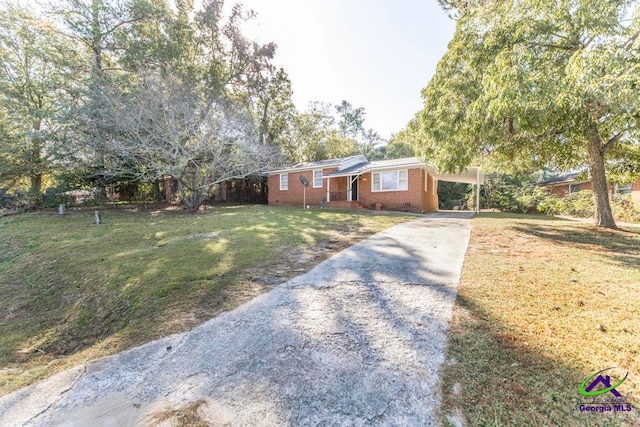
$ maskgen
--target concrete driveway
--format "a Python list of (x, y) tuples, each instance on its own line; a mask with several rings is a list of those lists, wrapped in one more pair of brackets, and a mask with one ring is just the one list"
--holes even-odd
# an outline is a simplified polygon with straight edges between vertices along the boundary
[(170, 408), (179, 409), (198, 401), (200, 418), (213, 425), (323, 425), (438, 425), (437, 409), (440, 401), (439, 372), (444, 359), (446, 335), (470, 233), (470, 214), (434, 214), (395, 226), (345, 250), (301, 275), (229, 313), (225, 313), (188, 332), (175, 335), (72, 369), (0, 399), (0, 425), (38, 425), (93, 426), (156, 425), (164, 418), (160, 415)]

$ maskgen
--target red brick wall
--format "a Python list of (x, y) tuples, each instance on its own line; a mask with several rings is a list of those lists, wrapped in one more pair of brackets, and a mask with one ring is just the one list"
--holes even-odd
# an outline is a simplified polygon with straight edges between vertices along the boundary
[[(306, 190), (306, 204), (310, 206), (320, 206), (326, 197), (327, 189), (327, 180), (323, 178), (323, 186), (320, 188), (313, 188), (313, 170), (303, 170), (305, 171), (288, 172), (288, 190), (280, 190), (280, 174), (269, 175), (268, 180), (268, 203), (274, 205), (303, 205), (303, 186), (300, 180), (300, 176), (304, 175), (309, 179), (310, 183)], [(323, 176), (337, 169), (338, 168), (327, 168), (323, 169)], [(335, 191), (339, 189), (334, 187), (336, 179), (332, 179), (331, 186), (331, 191)], [(346, 191), (346, 177), (345, 179), (344, 188)]]
[(639, 179), (632, 184), (632, 190), (631, 197), (634, 202), (635, 203), (640, 206), (640, 179)]
[[(590, 181), (588, 182), (581, 183), (581, 191), (584, 190), (592, 190), (592, 185)], [(611, 187), (611, 185), (608, 185), (608, 187)], [(611, 191), (611, 188), (610, 189)]]
[[(569, 192), (570, 184), (562, 184), (562, 185), (551, 186), (547, 187), (552, 195), (558, 196), (559, 197), (563, 197), (570, 193)], [(580, 183), (581, 189), (580, 191), (585, 190), (592, 190), (591, 182), (584, 182)], [(576, 184), (571, 184), (572, 185), (578, 185)]]
[[(402, 191), (371, 192), (372, 180), (370, 173), (365, 173), (358, 178), (358, 199), (364, 206), (369, 207), (378, 203), (382, 204), (384, 209), (413, 211), (418, 212), (421, 208), (424, 186), (424, 177), (421, 169), (408, 169), (408, 190)], [(280, 191), (280, 174), (269, 175), (268, 186), (268, 203), (274, 205), (303, 205), (303, 187), (299, 176), (306, 175), (311, 182), (306, 192), (306, 204), (312, 206), (320, 206), (326, 198), (327, 188), (327, 179), (323, 179), (323, 188), (313, 188), (313, 174), (311, 170), (288, 172), (289, 185), (287, 190)], [(331, 193), (338, 191), (343, 193), (347, 192), (347, 177), (331, 178), (330, 189)], [(336, 170), (336, 168), (324, 168), (323, 175)]]
[(421, 168), (408, 169), (408, 190), (404, 191), (394, 191), (372, 192), (372, 180), (371, 173), (365, 173), (359, 178), (358, 187), (359, 193), (358, 200), (367, 207), (374, 204), (381, 203), (384, 209), (413, 211), (417, 212), (421, 210), (422, 198), (422, 193), (424, 190), (424, 180)]
[(568, 185), (552, 186), (548, 187), (549, 190), (551, 194), (560, 197), (564, 197), (569, 191), (569, 185), (567, 184)]

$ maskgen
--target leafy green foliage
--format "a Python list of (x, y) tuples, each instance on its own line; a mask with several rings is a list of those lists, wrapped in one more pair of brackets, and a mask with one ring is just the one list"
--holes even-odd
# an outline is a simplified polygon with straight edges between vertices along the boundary
[[(132, 193), (145, 186), (159, 187), (159, 182), (167, 176), (180, 183), (182, 195), (194, 194), (193, 209), (199, 205), (217, 179), (201, 179), (205, 176), (225, 177), (230, 174), (213, 172), (212, 164), (228, 164), (232, 150), (212, 156), (190, 150), (191, 138), (206, 126), (202, 118), (224, 115), (231, 109), (234, 117), (242, 117), (242, 127), (226, 117), (227, 128), (244, 129), (251, 144), (277, 148), (263, 165), (317, 160), (363, 153), (372, 159), (384, 157), (384, 141), (374, 130), (364, 128), (365, 110), (344, 101), (337, 105), (315, 103), (300, 113), (292, 102), (292, 85), (285, 70), (274, 67), (275, 43), (257, 43), (243, 36), (243, 25), (257, 15), (237, 4), (228, 10), (222, 0), (206, 0), (200, 3), (184, 0), (63, 0), (41, 8), (47, 11), (41, 16), (11, 5), (0, 15), (0, 184), (9, 188), (30, 183), (33, 203), (41, 203), (43, 188), (60, 184), (80, 188), (99, 188), (104, 196), (107, 186), (118, 186), (123, 192)], [(183, 88), (190, 96), (176, 97), (162, 90), (155, 98), (154, 113), (145, 86), (152, 80), (160, 87)], [(235, 148), (234, 164), (244, 161), (252, 150)], [(163, 133), (158, 123), (174, 123), (171, 131)], [(176, 154), (190, 152), (177, 163)]]
[(634, 223), (640, 223), (640, 208), (631, 199), (630, 195), (624, 195), (616, 194), (613, 198), (612, 206), (614, 215), (617, 219), (622, 221)]
[(7, 190), (0, 188), (0, 209), (11, 209), (17, 206), (21, 202), (25, 202), (27, 197), (26, 194), (19, 191), (9, 192)]
[[(559, 197), (551, 194), (548, 188), (535, 185), (540, 177), (539, 173), (530, 174), (526, 173), (514, 174), (513, 175), (492, 173), (487, 175), (485, 185), (481, 192), (481, 207), (515, 213), (539, 213), (549, 215), (564, 215), (582, 218), (589, 218), (593, 216), (594, 208), (593, 194), (591, 190), (582, 190)], [(612, 207), (615, 218), (626, 222), (640, 222), (640, 211), (632, 201), (629, 195), (614, 194), (612, 198)], [(474, 195), (471, 191), (467, 203), (472, 205)]]
[(451, 210), (455, 207), (462, 208), (469, 206), (475, 206), (472, 200), (468, 200), (473, 190), (469, 184), (443, 181), (438, 181), (438, 188), (437, 188), (439, 208), (446, 210)]
[(629, 0), (613, 2), (602, 0), (552, 0), (490, 1), (443, 2), (444, 6), (456, 11), (459, 18), (455, 35), (433, 78), (423, 92), (425, 107), (407, 127), (416, 140), (423, 141), (425, 155), (443, 169), (451, 171), (471, 164), (487, 156), (496, 164), (519, 169), (528, 169), (548, 165), (565, 170), (588, 164), (594, 188), (597, 225), (614, 227), (607, 195), (605, 165), (627, 164), (626, 170), (636, 170), (638, 139), (638, 111), (640, 107), (640, 64), (637, 59), (640, 47), (640, 16), (637, 2)]
[(78, 97), (78, 89), (74, 79), (78, 76), (77, 65), (77, 47), (58, 34), (46, 20), (29, 14), (25, 9), (10, 6), (0, 14), (0, 180), (11, 185), (23, 179), (30, 180), (30, 201), (34, 204), (41, 203), (43, 176), (54, 170), (63, 168), (62, 160), (65, 152), (63, 145), (68, 125), (66, 120), (69, 108)]
[[(553, 215), (558, 214), (567, 214), (567, 204), (561, 198), (551, 195), (547, 188), (534, 185), (540, 178), (540, 173), (528, 173), (523, 172), (515, 174), (507, 174), (491, 173), (486, 176), (485, 185), (481, 192), (481, 207), (507, 212), (520, 213), (541, 213)], [(469, 194), (469, 204), (474, 195)], [(593, 208), (592, 202), (588, 207)]]
[(338, 126), (342, 137), (345, 138), (349, 137), (355, 139), (362, 133), (364, 133), (364, 129), (363, 124), (365, 120), (365, 112), (364, 108), (354, 108), (350, 103), (345, 100), (342, 100), (341, 104), (335, 106), (337, 112), (339, 116)]

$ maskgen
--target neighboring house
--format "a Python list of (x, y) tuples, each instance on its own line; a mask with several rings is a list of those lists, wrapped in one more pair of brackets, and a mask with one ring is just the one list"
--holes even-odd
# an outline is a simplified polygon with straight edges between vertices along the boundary
[[(590, 179), (577, 179), (580, 173), (573, 173), (537, 183), (538, 186), (547, 187), (552, 194), (559, 197), (563, 197), (568, 194), (584, 190), (591, 190), (592, 188)], [(629, 194), (635, 203), (640, 205), (640, 179), (634, 182), (623, 185), (617, 185), (609, 184), (610, 193)]]
[[(434, 166), (428, 165), (415, 158), (374, 161), (369, 161), (362, 155), (297, 164), (289, 167), (268, 172), (268, 203), (272, 205), (302, 205), (305, 196), (307, 205), (335, 208), (352, 208), (385, 209), (418, 212), (433, 212), (438, 210), (437, 182), (441, 180), (467, 183), (480, 185), (484, 183), (484, 175), (476, 168), (469, 168), (459, 174), (437, 174)], [(304, 196), (304, 188), (300, 178), (304, 175), (310, 181)]]

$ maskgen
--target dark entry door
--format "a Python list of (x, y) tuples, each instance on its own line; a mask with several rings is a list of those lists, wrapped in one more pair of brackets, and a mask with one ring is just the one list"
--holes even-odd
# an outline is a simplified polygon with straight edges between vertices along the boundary
[(357, 201), (358, 199), (358, 181), (357, 177), (350, 177), (350, 180), (352, 180), (351, 189), (352, 192), (352, 196), (351, 200), (353, 201)]

